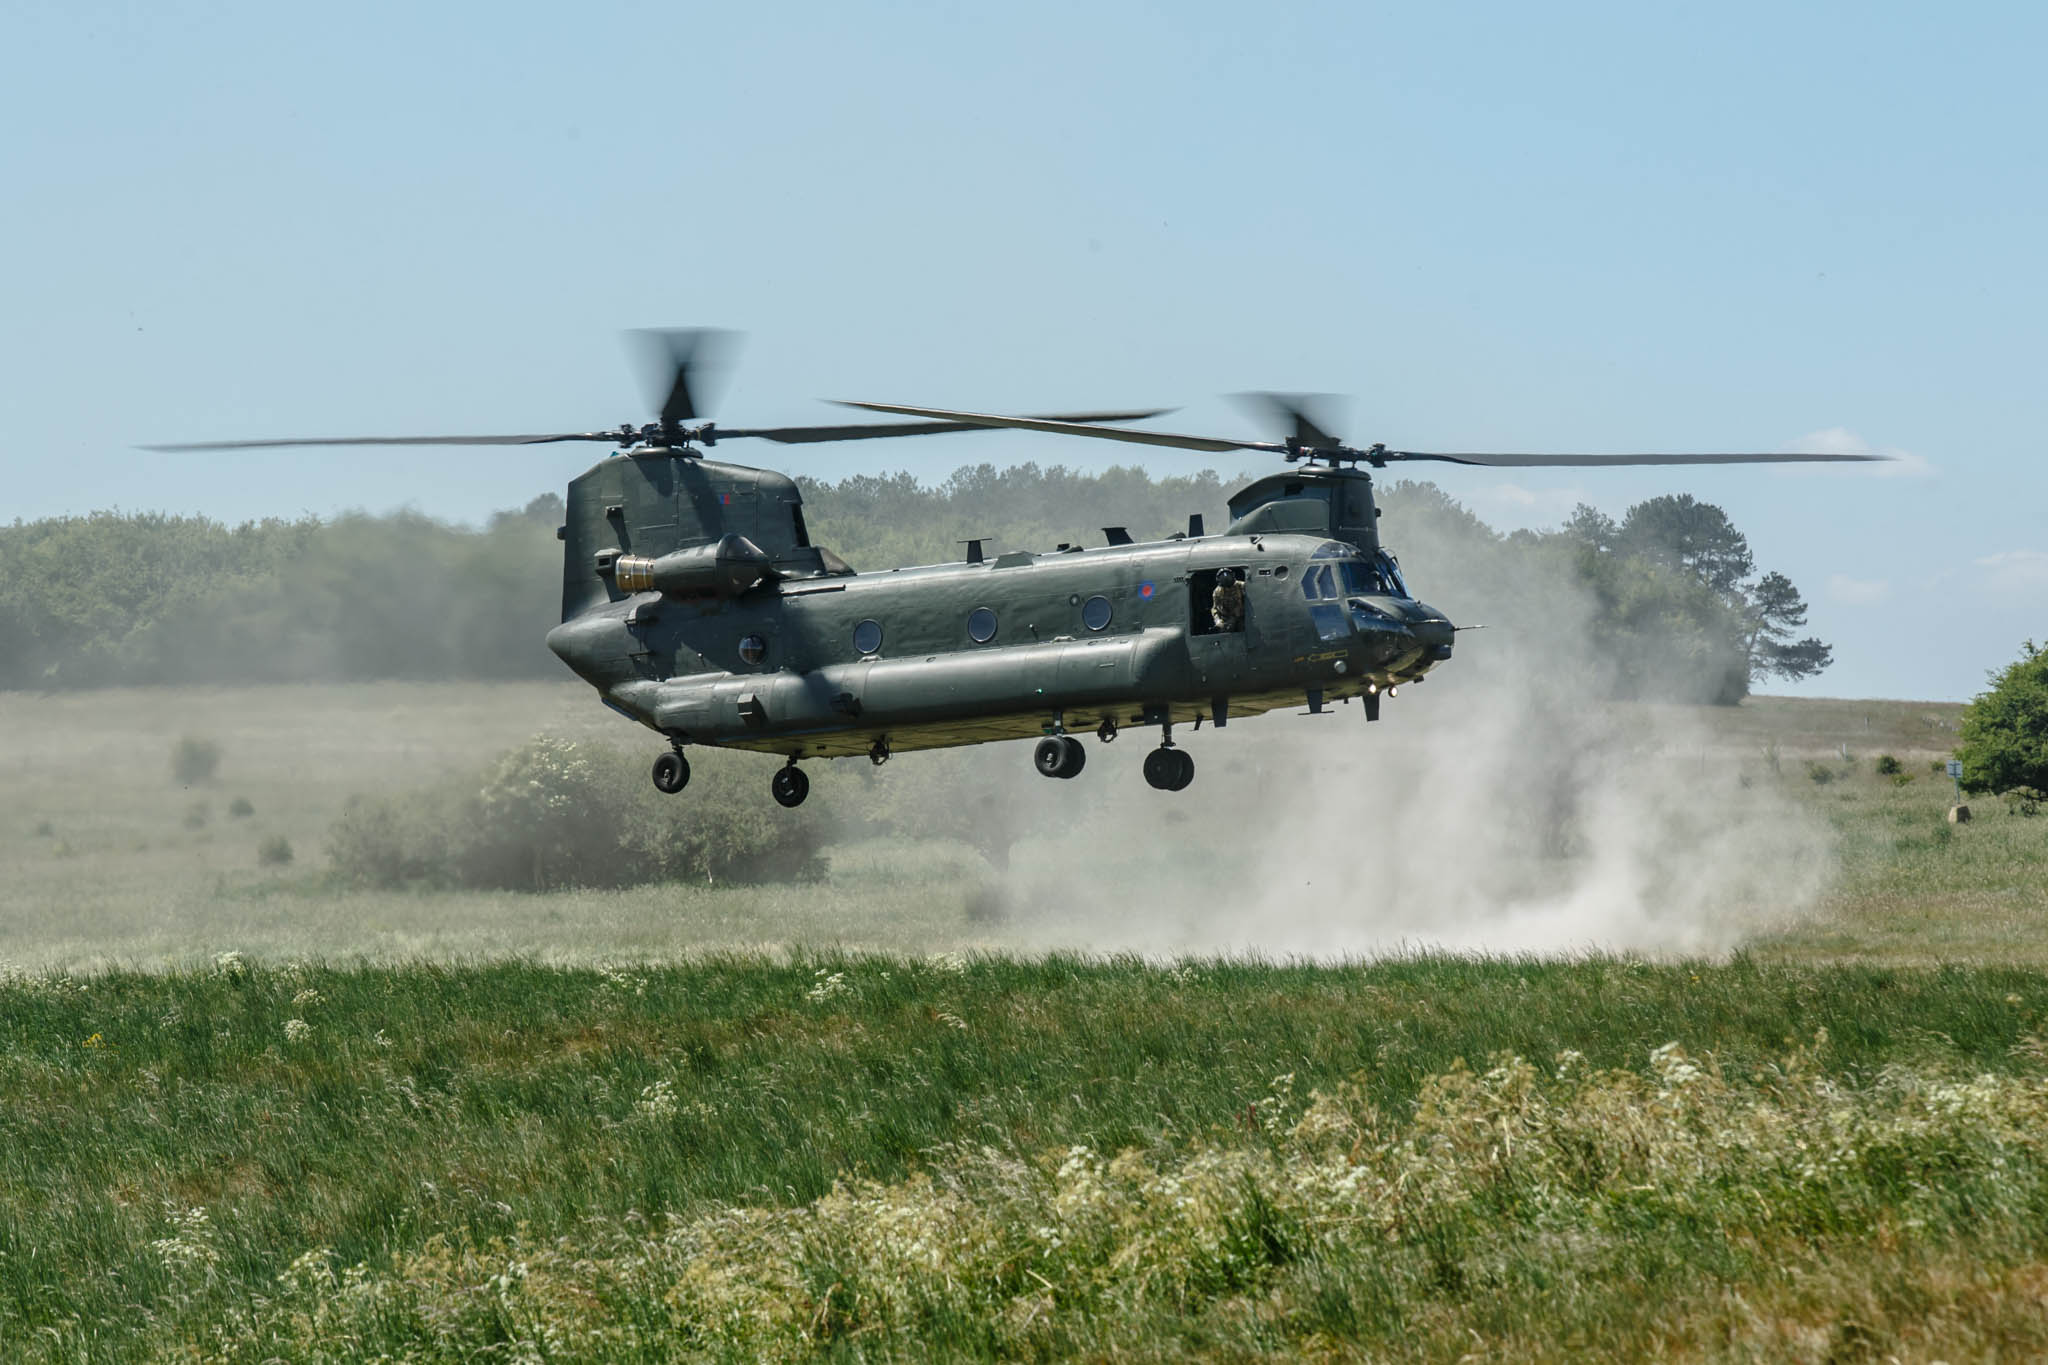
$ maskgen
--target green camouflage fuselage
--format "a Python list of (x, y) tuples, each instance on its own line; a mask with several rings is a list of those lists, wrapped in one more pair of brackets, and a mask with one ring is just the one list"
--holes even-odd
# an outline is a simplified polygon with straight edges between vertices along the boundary
[[(1451, 654), (1450, 622), (1409, 596), (1374, 533), (1369, 477), (1351, 470), (1305, 470), (1259, 481), (1232, 500), (1233, 523), (1225, 534), (1039, 553), (1011, 552), (980, 561), (856, 573), (808, 543), (795, 484), (777, 474), (661, 451), (608, 459), (571, 484), (565, 539), (564, 618), (548, 644), (616, 709), (678, 741), (813, 757), (949, 746), (1112, 725), (1195, 722), (1347, 697), (1415, 678)], [(1219, 628), (1210, 606), (1218, 571), (1233, 570), (1245, 583), (1243, 616)]]

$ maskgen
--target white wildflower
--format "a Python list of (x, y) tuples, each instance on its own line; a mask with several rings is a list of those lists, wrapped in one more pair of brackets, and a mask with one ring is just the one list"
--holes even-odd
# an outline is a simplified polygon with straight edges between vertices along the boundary
[(329, 1248), (317, 1248), (303, 1253), (276, 1277), (278, 1283), (286, 1292), (306, 1295), (314, 1293), (331, 1285), (334, 1278), (330, 1263), (335, 1253)]
[(812, 1003), (822, 1003), (835, 999), (857, 996), (857, 991), (847, 979), (845, 972), (834, 972), (827, 975), (820, 969), (813, 975), (821, 978), (806, 994), (806, 999)]
[(387, 1049), (394, 1046), (394, 1042), (386, 1035), (382, 1029), (377, 1029), (373, 1035), (371, 1040), (374, 1045), (380, 1048)]
[(232, 982), (239, 982), (247, 979), (251, 973), (251, 966), (243, 954), (235, 949), (216, 954), (213, 960), (215, 975)]
[(680, 1112), (671, 1081), (662, 1079), (642, 1089), (640, 1099), (634, 1104), (638, 1116), (649, 1121), (663, 1122), (673, 1120)]
[(295, 1009), (301, 1009), (322, 1003), (323, 998), (316, 989), (308, 988), (299, 991), (293, 997), (291, 1003)]
[(291, 1043), (302, 1043), (309, 1040), (313, 1031), (311, 1025), (301, 1017), (286, 1020), (283, 1029), (286, 1040)]
[(646, 977), (631, 974), (617, 968), (601, 965), (597, 969), (604, 982), (604, 988), (637, 997), (644, 997), (649, 983)]
[(178, 1271), (194, 1268), (209, 1268), (218, 1263), (220, 1256), (215, 1246), (209, 1216), (203, 1207), (181, 1207), (170, 1203), (166, 1208), (166, 1218), (173, 1230), (170, 1236), (154, 1240), (150, 1246), (169, 1270)]
[(1656, 1071), (1663, 1091), (1669, 1093), (1680, 1090), (1700, 1080), (1705, 1072), (1689, 1061), (1680, 1044), (1674, 1041), (1654, 1049), (1650, 1055), (1651, 1068)]

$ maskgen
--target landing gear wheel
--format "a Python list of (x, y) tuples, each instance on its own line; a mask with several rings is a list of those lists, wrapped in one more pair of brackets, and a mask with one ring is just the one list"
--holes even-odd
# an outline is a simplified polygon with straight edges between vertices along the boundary
[(1149, 786), (1159, 790), (1178, 790), (1177, 782), (1181, 772), (1179, 761), (1181, 756), (1178, 750), (1159, 748), (1148, 753), (1143, 762), (1144, 777)]
[(657, 790), (665, 794), (679, 793), (687, 784), (691, 776), (689, 764), (681, 753), (672, 751), (660, 755), (654, 762), (652, 770), (652, 781)]
[(1086, 753), (1079, 741), (1071, 736), (1047, 736), (1039, 742), (1034, 751), (1034, 768), (1044, 776), (1066, 779), (1071, 779), (1081, 771), (1085, 763)]
[(1176, 761), (1176, 777), (1169, 790), (1177, 791), (1185, 789), (1192, 783), (1195, 773), (1195, 765), (1191, 755), (1183, 750), (1169, 751)]
[(771, 781), (771, 792), (777, 803), (786, 808), (794, 808), (802, 804), (807, 797), (810, 785), (806, 774), (792, 764), (777, 771)]

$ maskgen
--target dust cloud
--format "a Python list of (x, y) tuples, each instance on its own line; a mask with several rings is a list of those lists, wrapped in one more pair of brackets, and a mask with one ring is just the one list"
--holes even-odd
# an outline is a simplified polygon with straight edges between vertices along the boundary
[(1432, 950), (1566, 954), (1589, 951), (1714, 955), (1810, 912), (1827, 882), (1835, 856), (1825, 824), (1786, 796), (1761, 753), (1733, 748), (1715, 733), (1712, 708), (1603, 701), (1604, 659), (1589, 600), (1566, 582), (1492, 582), (1423, 543), (1404, 556), (1415, 591), (1460, 622), (1485, 622), (1489, 629), (1460, 634), (1456, 658), (1384, 703), (1382, 721), (1368, 726), (1357, 703), (1312, 717), (1281, 712), (1176, 737), (1199, 764), (1195, 784), (1178, 795), (1146, 789), (1135, 766), (1157, 731), (1131, 731), (1109, 749), (1091, 744), (1091, 768), (1066, 788), (1091, 788), (1056, 828), (1019, 829), (1019, 852), (999, 881), (1007, 932), (1036, 948), (1352, 957)]

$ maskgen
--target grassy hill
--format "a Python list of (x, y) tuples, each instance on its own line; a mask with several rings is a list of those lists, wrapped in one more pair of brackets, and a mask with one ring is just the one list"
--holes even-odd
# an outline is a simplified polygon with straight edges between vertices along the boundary
[[(326, 874), (325, 833), (349, 796), (442, 781), (539, 731), (630, 745), (634, 736), (575, 685), (339, 687), (0, 695), (0, 1140), (0, 1354), (27, 1359), (1251, 1359), (2028, 1358), (2048, 1348), (2048, 821), (1989, 808), (1960, 828), (1944, 820), (1955, 706), (1754, 699), (1737, 708), (1620, 710), (1599, 781), (1644, 771), (1689, 803), (1757, 802), (1818, 866), (1810, 894), (1739, 881), (1737, 949), (1616, 958), (1561, 937), (1549, 955), (1399, 956), (1368, 963), (1042, 952), (1110, 942), (1086, 883), (1110, 877), (1116, 905), (1243, 895), (1241, 832), (1270, 801), (1275, 831), (1331, 806), (1342, 845), (1315, 873), (1385, 865), (1350, 775), (1307, 766), (1338, 749), (1375, 756), (1396, 789), (1438, 725), (1421, 709), (1364, 732), (1352, 718), (1274, 719), (1203, 738), (1204, 786), (1176, 805), (1130, 782), (1139, 747), (1103, 750), (1079, 784), (1043, 783), (1011, 749), (826, 774), (814, 799), (858, 806), (903, 782), (980, 782), (1019, 820), (1007, 873), (956, 837), (842, 840), (823, 884), (516, 893), (343, 891)], [(173, 777), (179, 735), (219, 746), (211, 778)], [(1603, 856), (1568, 842), (1542, 860), (1592, 880)], [(987, 917), (992, 880), (1014, 899), (1008, 917)]]

